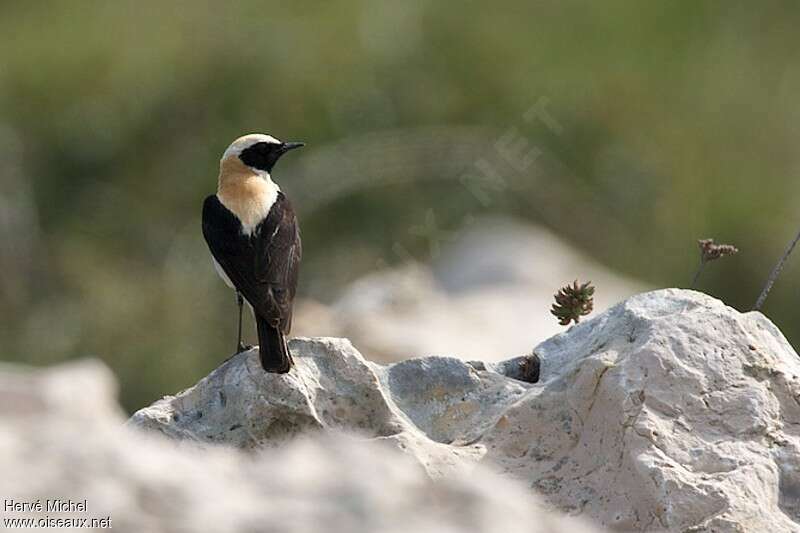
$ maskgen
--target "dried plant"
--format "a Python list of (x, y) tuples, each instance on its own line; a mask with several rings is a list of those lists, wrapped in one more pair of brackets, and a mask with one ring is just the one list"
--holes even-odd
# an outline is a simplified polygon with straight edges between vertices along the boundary
[(735, 246), (727, 244), (719, 244), (714, 242), (714, 239), (699, 239), (698, 244), (700, 251), (700, 265), (692, 281), (691, 288), (694, 289), (704, 268), (707, 263), (723, 257), (736, 254), (739, 250)]
[(564, 286), (554, 295), (555, 301), (550, 312), (559, 319), (559, 324), (564, 325), (569, 325), (571, 321), (578, 323), (581, 316), (585, 316), (592, 312), (593, 308), (593, 295), (595, 290), (590, 281), (580, 285), (576, 279), (573, 284)]
[(786, 262), (800, 239), (800, 231), (787, 247), (779, 261), (773, 269), (754, 307), (754, 310), (760, 310), (764, 303), (771, 289), (781, 272)]

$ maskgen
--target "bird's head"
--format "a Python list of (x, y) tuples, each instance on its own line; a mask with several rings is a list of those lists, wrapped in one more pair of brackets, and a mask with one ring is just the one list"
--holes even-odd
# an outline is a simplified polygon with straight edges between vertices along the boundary
[(236, 139), (225, 151), (220, 162), (221, 174), (241, 175), (245, 174), (255, 174), (268, 179), (272, 168), (281, 156), (290, 150), (304, 146), (302, 142), (283, 142), (269, 135), (263, 134), (249, 134)]

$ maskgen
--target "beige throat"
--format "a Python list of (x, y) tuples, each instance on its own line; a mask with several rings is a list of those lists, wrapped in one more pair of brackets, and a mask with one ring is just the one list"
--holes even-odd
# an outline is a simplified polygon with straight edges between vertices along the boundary
[(236, 156), (225, 159), (221, 162), (217, 196), (221, 203), (241, 221), (243, 234), (250, 234), (255, 228), (268, 214), (278, 195), (279, 187), (274, 183), (266, 172), (260, 174), (244, 165)]

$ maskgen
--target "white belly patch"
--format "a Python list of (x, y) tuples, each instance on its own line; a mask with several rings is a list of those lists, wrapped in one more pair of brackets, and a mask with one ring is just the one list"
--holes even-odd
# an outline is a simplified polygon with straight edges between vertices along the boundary
[(218, 274), (227, 285), (232, 289), (237, 290), (233, 284), (227, 275), (217, 261), (212, 257), (213, 264)]

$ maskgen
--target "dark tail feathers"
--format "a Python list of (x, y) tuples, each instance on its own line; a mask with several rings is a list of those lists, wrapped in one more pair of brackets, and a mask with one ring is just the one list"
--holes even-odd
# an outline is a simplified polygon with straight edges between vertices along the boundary
[(279, 330), (273, 327), (266, 321), (256, 316), (257, 329), (259, 344), (260, 360), (263, 368), (266, 372), (275, 373), (288, 373), (293, 364), (292, 358), (283, 335)]

